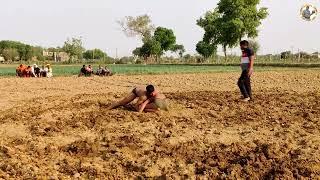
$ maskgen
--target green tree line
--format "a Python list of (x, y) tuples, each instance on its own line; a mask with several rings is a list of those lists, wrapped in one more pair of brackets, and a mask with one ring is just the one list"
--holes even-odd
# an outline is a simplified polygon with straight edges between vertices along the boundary
[(53, 47), (45, 49), (45, 48), (38, 46), (34, 46), (20, 42), (16, 41), (4, 40), (0, 41), (0, 56), (2, 56), (6, 62), (23, 61), (32, 61), (30, 60), (40, 61), (49, 60), (43, 54), (44, 50), (49, 52), (56, 53), (64, 52), (68, 54), (70, 63), (76, 60), (83, 60), (81, 59), (90, 60), (100, 60), (109, 58), (106, 53), (101, 50), (96, 48), (91, 50), (85, 50), (81, 38), (73, 38), (71, 39), (67, 39), (64, 43), (63, 48), (57, 47)]
[(28, 61), (33, 59), (31, 58), (35, 58), (39, 60), (43, 60), (44, 59), (43, 54), (43, 48), (38, 46), (33, 46), (26, 44), (20, 42), (7, 40), (2, 40), (4, 41), (0, 41), (0, 55), (2, 55), (6, 62), (7, 61), (18, 61), (16, 60), (23, 61)]

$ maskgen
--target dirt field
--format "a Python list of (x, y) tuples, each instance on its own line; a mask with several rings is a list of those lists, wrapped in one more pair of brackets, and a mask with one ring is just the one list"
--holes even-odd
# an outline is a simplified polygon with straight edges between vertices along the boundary
[[(256, 73), (253, 79), (254, 101), (250, 103), (239, 102), (239, 94), (236, 85), (238, 73), (125, 76), (116, 76), (109, 78), (94, 77), (90, 78), (64, 77), (49, 79), (30, 79), (4, 78), (0, 79), (0, 179), (34, 178), (41, 179), (72, 179), (76, 178), (95, 179), (142, 179), (146, 178), (167, 179), (286, 179), (301, 178), (320, 179), (320, 69), (281, 72), (264, 72)], [(152, 114), (131, 112), (123, 108), (107, 111), (105, 107), (110, 103), (130, 91), (134, 86), (153, 83), (170, 98), (171, 111)]]

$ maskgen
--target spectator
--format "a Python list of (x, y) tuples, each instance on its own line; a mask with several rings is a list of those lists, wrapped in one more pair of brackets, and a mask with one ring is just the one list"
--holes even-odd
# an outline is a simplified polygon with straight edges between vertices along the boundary
[(50, 64), (46, 64), (48, 65), (46, 66), (48, 70), (47, 73), (48, 71), (47, 76), (49, 78), (53, 77), (53, 72), (52, 68)]
[(32, 77), (32, 68), (33, 67), (29, 66), (24, 70), (23, 75), (24, 73), (24, 77)]
[(34, 71), (35, 77), (40, 77), (40, 69), (35, 63), (34, 65)]
[(93, 73), (93, 69), (91, 65), (89, 65), (86, 69), (86, 74), (87, 76), (91, 76)]
[(106, 65), (105, 67), (105, 76), (112, 76), (113, 74), (111, 70), (112, 69), (109, 69)]
[(101, 76), (104, 70), (104, 69), (100, 64), (97, 70), (96, 75)]
[(44, 64), (40, 70), (40, 77), (47, 77), (48, 70), (49, 69), (45, 68)]
[(86, 65), (82, 65), (84, 66), (80, 69), (80, 72), (78, 76), (81, 77), (82, 76), (86, 76), (87, 72), (86, 69)]
[(26, 68), (27, 68), (27, 66), (23, 64), (20, 64), (16, 69), (16, 76), (20, 77), (24, 77), (24, 73)]
[(37, 77), (37, 76), (35, 72), (35, 68), (38, 66), (35, 64), (34, 63), (31, 67), (31, 75), (29, 76), (33, 77)]

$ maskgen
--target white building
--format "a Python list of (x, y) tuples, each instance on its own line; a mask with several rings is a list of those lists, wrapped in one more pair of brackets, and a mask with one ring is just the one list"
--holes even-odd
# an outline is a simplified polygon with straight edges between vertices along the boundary
[(320, 59), (320, 53), (318, 52), (316, 52), (312, 54), (312, 56), (317, 58)]

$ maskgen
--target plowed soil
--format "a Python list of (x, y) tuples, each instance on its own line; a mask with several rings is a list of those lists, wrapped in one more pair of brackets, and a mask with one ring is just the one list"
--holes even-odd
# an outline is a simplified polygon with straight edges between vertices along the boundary
[[(254, 101), (246, 104), (238, 100), (240, 96), (236, 84), (239, 73), (164, 75), (117, 76), (108, 78), (92, 77), (88, 78), (66, 77), (47, 79), (32, 79), (4, 78), (0, 79), (0, 178), (9, 179), (141, 179), (149, 178), (162, 179), (289, 179), (299, 178), (320, 179), (320, 69), (277, 72), (264, 72), (256, 73), (253, 78)], [(157, 113), (137, 113), (124, 108), (108, 111), (105, 106), (125, 95), (134, 87), (153, 82), (170, 100), (170, 111)]]

